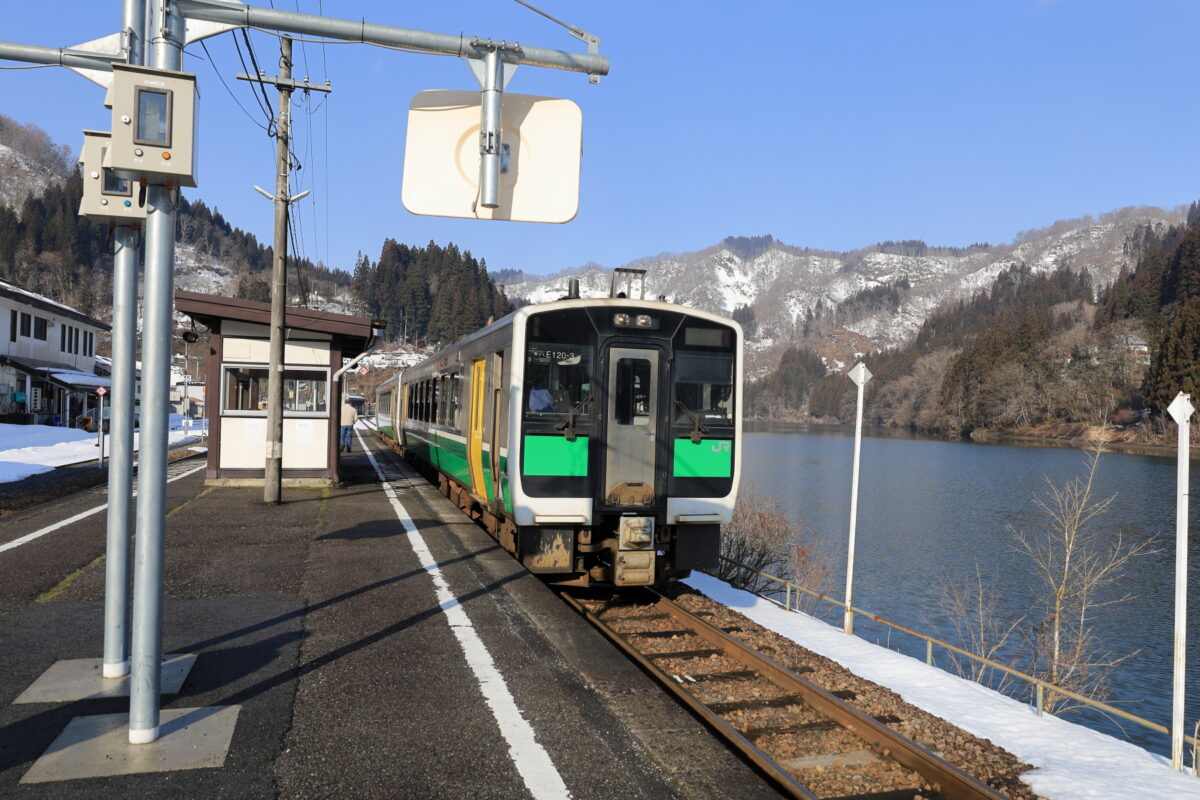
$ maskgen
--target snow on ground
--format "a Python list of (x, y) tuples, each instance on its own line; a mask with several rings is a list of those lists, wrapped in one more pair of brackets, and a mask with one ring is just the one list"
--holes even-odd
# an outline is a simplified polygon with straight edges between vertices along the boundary
[[(0, 424), (0, 483), (12, 482), (37, 474), (49, 471), (56, 467), (94, 460), (98, 457), (97, 434), (74, 428), (33, 425)], [(173, 444), (197, 439), (199, 430), (196, 426), (203, 421), (194, 421), (191, 430), (184, 430), (182, 416), (172, 414), (170, 421), (169, 443)], [(106, 436), (105, 456), (110, 453), (111, 437)], [(139, 435), (134, 433), (134, 451), (139, 447)]]
[(684, 582), (718, 602), (813, 651), (834, 660), (856, 674), (891, 689), (911, 703), (1009, 751), (1019, 759), (1035, 767), (1022, 778), (1038, 794), (1050, 800), (1093, 800), (1097, 798), (1154, 798), (1158, 800), (1200, 799), (1200, 780), (1171, 770), (1169, 759), (1079, 725), (1048, 715), (1039, 717), (1030, 706), (908, 656), (875, 645), (807, 615), (789, 610), (706, 575), (696, 573)]

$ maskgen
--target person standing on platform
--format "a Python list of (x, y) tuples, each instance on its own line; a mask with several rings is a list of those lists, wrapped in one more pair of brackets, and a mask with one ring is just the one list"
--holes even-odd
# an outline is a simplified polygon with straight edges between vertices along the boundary
[(349, 402), (344, 400), (341, 407), (340, 416), (341, 427), (340, 432), (340, 440), (339, 447), (347, 452), (351, 452), (351, 439), (353, 429), (358, 417), (356, 409)]

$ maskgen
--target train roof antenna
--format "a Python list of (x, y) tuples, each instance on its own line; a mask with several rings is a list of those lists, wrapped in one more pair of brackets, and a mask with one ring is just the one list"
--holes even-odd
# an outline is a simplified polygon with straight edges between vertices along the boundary
[(610, 291), (610, 298), (626, 298), (642, 300), (645, 294), (645, 269), (625, 268), (614, 269)]

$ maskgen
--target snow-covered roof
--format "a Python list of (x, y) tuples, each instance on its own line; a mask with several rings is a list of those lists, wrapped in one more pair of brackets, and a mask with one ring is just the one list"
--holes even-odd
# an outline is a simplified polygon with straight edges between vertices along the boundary
[(9, 282), (0, 280), (0, 297), (6, 297), (18, 303), (60, 315), (104, 331), (111, 330), (110, 326), (73, 308), (36, 293), (29, 291)]
[(112, 387), (110, 378), (99, 376), (93, 373), (71, 370), (47, 370), (48, 374), (52, 380), (75, 388), (92, 389), (102, 386), (106, 388)]

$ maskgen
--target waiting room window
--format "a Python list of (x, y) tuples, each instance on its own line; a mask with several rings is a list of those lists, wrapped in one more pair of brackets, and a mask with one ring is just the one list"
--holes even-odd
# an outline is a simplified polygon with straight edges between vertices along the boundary
[[(287, 369), (283, 372), (284, 416), (326, 416), (328, 411), (328, 371), (320, 369)], [(257, 412), (265, 415), (268, 402), (268, 371), (267, 367), (225, 365), (223, 410), (227, 412)]]

